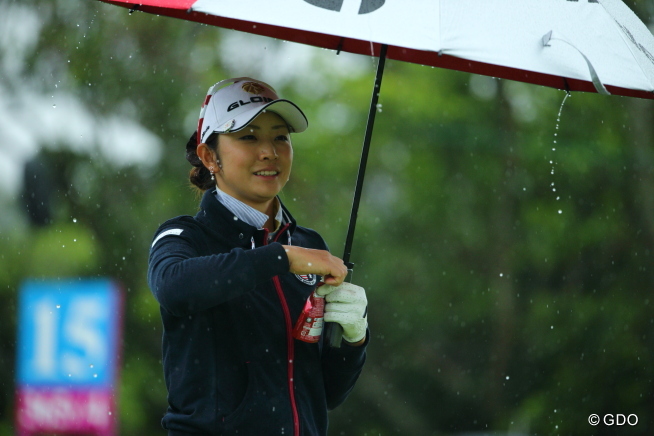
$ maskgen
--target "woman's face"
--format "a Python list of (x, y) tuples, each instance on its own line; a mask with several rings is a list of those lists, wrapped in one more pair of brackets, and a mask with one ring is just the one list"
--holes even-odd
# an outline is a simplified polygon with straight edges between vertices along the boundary
[(265, 213), (269, 213), (268, 208), (274, 198), (284, 187), (290, 176), (293, 157), (293, 152), (288, 128), (284, 120), (276, 114), (271, 112), (264, 112), (255, 118), (250, 124), (240, 131), (232, 133), (220, 134), (218, 142), (218, 154), (222, 168), (216, 175), (217, 184), (220, 189), (235, 198)]

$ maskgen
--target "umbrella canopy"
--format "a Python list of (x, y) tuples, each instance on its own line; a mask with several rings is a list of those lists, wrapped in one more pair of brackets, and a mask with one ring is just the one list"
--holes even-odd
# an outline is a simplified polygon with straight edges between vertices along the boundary
[(263, 0), (143, 0), (138, 4), (124, 0), (103, 0), (110, 3), (149, 12), (336, 50), (378, 56), (382, 44), (388, 45), (387, 58), (536, 84), (573, 91), (588, 91), (654, 99), (654, 37), (632, 11), (620, 0), (561, 0), (553, 1), (531, 0), (419, 0), (408, 3), (378, 0), (278, 0), (274, 2)]

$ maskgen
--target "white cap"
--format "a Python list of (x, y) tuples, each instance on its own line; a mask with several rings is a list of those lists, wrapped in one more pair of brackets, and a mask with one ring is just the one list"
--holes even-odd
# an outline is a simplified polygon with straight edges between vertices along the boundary
[(298, 106), (288, 100), (280, 99), (272, 87), (263, 82), (246, 77), (240, 77), (221, 81), (212, 86), (209, 90), (203, 104), (200, 114), (197, 133), (197, 144), (205, 143), (213, 133), (225, 133), (239, 131), (245, 127), (265, 109), (278, 114), (288, 125), (291, 132), (303, 132), (308, 126), (307, 118)]

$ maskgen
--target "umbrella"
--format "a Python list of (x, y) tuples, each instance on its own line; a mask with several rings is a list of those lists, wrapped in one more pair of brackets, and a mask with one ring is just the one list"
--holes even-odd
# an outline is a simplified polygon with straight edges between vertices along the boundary
[[(138, 4), (125, 0), (101, 0), (109, 3), (154, 14), (163, 15), (330, 49), (380, 57), (374, 85), (343, 259), (351, 270), (350, 255), (384, 67), (386, 58), (536, 84), (571, 91), (591, 92), (654, 99), (654, 37), (636, 15), (620, 0), (417, 0), (410, 2), (378, 0), (194, 0), (142, 0)], [(339, 346), (340, 335), (331, 331), (332, 345)]]

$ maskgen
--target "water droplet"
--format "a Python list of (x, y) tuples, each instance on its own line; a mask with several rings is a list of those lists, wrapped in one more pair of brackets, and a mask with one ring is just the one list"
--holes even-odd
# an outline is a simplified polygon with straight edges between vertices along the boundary
[(56, 109), (56, 104), (54, 104), (52, 105), (53, 109)]
[(77, 222), (77, 219), (75, 218), (74, 217), (72, 221), (75, 223)]
[(96, 373), (92, 375), (94, 376), (92, 377), (97, 378), (98, 376), (98, 374)]
[(561, 214), (562, 214), (562, 210), (558, 210), (558, 213)]
[(506, 380), (509, 380), (511, 378), (508, 376), (506, 376)]
[(58, 303), (56, 306), (57, 310), (58, 309), (61, 307)]
[(90, 368), (94, 368), (94, 365), (92, 364), (89, 365)]

